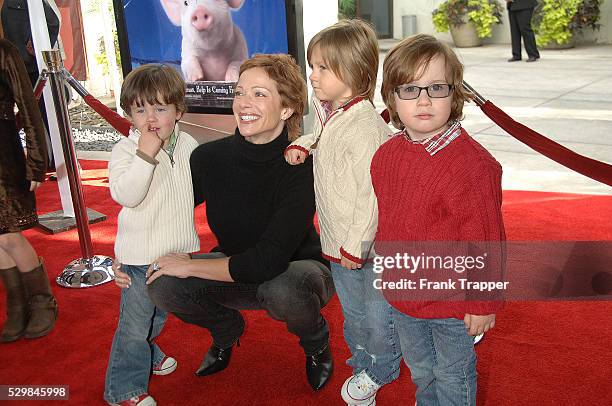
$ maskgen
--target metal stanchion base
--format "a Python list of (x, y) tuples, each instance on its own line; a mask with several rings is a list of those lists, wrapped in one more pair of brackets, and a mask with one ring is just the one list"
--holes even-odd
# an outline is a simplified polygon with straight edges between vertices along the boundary
[(90, 259), (79, 258), (69, 263), (61, 274), (56, 278), (56, 282), (61, 286), (71, 288), (84, 288), (96, 286), (110, 281), (114, 279), (114, 273), (112, 269), (113, 259), (109, 257), (100, 255), (95, 255)]
[[(38, 227), (51, 234), (55, 234), (73, 229), (77, 227), (75, 217), (65, 217), (62, 209), (54, 212), (47, 213), (39, 216), (39, 222)], [(89, 224), (91, 224), (106, 220), (107, 216), (87, 207), (87, 215)]]

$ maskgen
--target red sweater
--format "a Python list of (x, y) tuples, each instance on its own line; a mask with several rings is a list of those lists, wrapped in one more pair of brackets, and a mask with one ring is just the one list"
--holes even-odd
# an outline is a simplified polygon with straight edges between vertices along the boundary
[[(492, 155), (463, 130), (461, 134), (447, 146), (432, 157), (422, 145), (412, 143), (399, 134), (381, 146), (372, 159), (371, 168), (372, 183), (378, 202), (379, 217), (376, 238), (376, 252), (380, 255), (391, 255), (383, 242), (398, 241), (505, 241), (505, 235), (501, 210), (502, 197), (501, 186), (502, 168)], [(463, 318), (466, 313), (481, 315), (495, 313), (502, 305), (501, 301), (414, 301), (400, 300), (388, 290), (384, 290), (385, 297), (402, 312), (418, 318)], [(499, 252), (492, 257), (503, 258)], [(404, 298), (409, 296), (411, 292), (405, 292)]]

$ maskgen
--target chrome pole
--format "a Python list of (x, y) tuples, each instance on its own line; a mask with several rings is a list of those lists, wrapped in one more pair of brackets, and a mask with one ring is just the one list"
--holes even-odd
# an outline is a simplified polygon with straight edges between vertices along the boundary
[(112, 280), (114, 276), (112, 269), (112, 259), (105, 256), (93, 256), (91, 237), (88, 225), (87, 209), (84, 204), (82, 187), (70, 124), (68, 108), (63, 77), (63, 63), (59, 49), (58, 50), (42, 51), (43, 59), (48, 69), (48, 75), (56, 110), (57, 121), (60, 134), (70, 188), (72, 202), (75, 210), (75, 217), (82, 257), (69, 263), (55, 281), (60, 285), (66, 287), (79, 288), (95, 286)]
[(89, 95), (89, 93), (66, 69), (62, 67), (62, 73), (64, 77), (64, 78), (71, 87), (83, 98), (84, 98)]
[(464, 80), (462, 83), (463, 87), (467, 89), (474, 96), (474, 100), (476, 104), (480, 107), (481, 107), (485, 104), (487, 100), (466, 82)]

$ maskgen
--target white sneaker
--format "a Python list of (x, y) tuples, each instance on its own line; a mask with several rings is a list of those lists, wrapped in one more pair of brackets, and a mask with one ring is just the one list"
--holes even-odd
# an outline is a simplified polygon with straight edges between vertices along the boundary
[(350, 406), (376, 406), (375, 397), (380, 386), (369, 377), (365, 371), (361, 371), (359, 374), (350, 376), (344, 383), (341, 390), (341, 395), (344, 401)]
[(177, 363), (176, 359), (166, 356), (158, 366), (153, 367), (152, 374), (155, 375), (167, 375), (173, 372), (177, 367)]

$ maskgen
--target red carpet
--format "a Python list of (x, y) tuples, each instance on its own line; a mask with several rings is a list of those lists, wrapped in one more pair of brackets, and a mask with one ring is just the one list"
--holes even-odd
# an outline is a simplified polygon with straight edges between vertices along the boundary
[[(479, 380), (478, 403), (482, 405), (609, 405), (612, 401), (612, 304), (608, 302), (578, 302), (534, 303), (510, 303), (498, 317), (497, 326), (477, 348)], [(296, 338), (287, 333), (283, 325), (270, 319), (262, 312), (246, 312), (247, 330), (227, 370), (213, 377), (197, 378), (193, 373), (210, 344), (209, 333), (170, 317), (158, 342), (165, 351), (178, 359), (179, 369), (171, 375), (152, 377), (150, 390), (160, 405), (343, 405), (338, 392), (350, 370), (344, 364), (348, 351), (342, 337), (342, 318), (338, 300), (334, 299), (324, 311), (330, 325), (336, 367), (332, 381), (320, 393), (313, 393), (307, 384), (304, 373), (304, 358)], [(45, 338), (0, 345), (0, 385), (70, 385), (70, 405), (105, 404), (102, 399), (106, 362), (117, 320), (119, 290), (113, 283), (94, 288), (74, 291), (53, 285), (60, 307), (58, 322), (53, 332)], [(508, 237), (514, 240), (612, 240), (612, 196), (592, 196), (550, 193), (507, 191), (504, 195), (504, 212)], [(109, 220), (90, 226), (95, 253), (112, 256), (118, 206), (110, 198), (107, 187), (106, 162), (80, 161), (84, 168), (83, 179), (86, 205), (109, 216)], [(51, 236), (34, 229), (25, 233), (40, 254), (46, 258), (50, 276), (54, 278), (68, 262), (80, 256), (76, 230)], [(377, 398), (377, 405), (414, 405), (414, 389), (407, 369), (403, 367), (400, 379), (381, 390)], [(40, 212), (47, 212), (60, 209), (56, 183), (46, 182), (38, 194)], [(199, 226), (204, 251), (214, 244), (207, 227)], [(5, 291), (0, 287), (0, 323), (5, 319)], [(205, 220), (201, 208), (196, 215), (201, 225)], [(28, 402), (33, 405), (48, 402)]]

